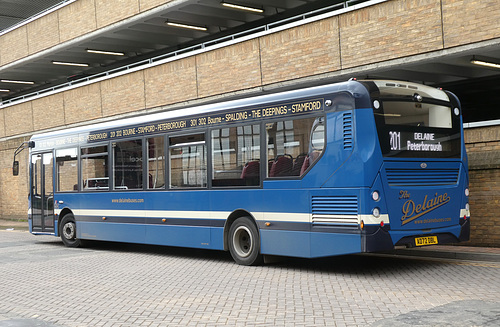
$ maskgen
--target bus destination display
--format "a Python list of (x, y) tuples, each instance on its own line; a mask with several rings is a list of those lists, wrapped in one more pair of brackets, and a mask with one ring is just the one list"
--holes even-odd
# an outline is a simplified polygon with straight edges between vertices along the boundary
[(393, 151), (431, 152), (438, 152), (449, 151), (450, 146), (448, 142), (450, 136), (437, 133), (412, 132), (402, 131), (397, 131), (393, 130), (389, 132), (389, 140), (391, 153)]
[(323, 106), (324, 102), (323, 99), (311, 99), (303, 101), (263, 107), (221, 112), (198, 116), (193, 116), (171, 120), (163, 121), (158, 121), (130, 127), (124, 127), (100, 131), (92, 132), (87, 136), (87, 142), (95, 142), (127, 137), (146, 135), (199, 127), (214, 126), (221, 124), (236, 123), (246, 121), (252, 121), (269, 118), (300, 115), (324, 110)]

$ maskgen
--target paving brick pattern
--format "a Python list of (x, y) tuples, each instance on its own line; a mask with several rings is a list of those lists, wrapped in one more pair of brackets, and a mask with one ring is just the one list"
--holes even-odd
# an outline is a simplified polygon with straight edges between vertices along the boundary
[(349, 256), (314, 260), (290, 259), (260, 267), (247, 267), (234, 264), (227, 253), (221, 252), (121, 244), (97, 243), (82, 249), (65, 248), (58, 238), (50, 236), (34, 236), (24, 231), (0, 231), (0, 275), (3, 283), (0, 289), (0, 326), (14, 326), (6, 323), (18, 321), (32, 322), (28, 326), (294, 326), (367, 326), (388, 319), (461, 301), (484, 301), (499, 308), (500, 280), (500, 264), (496, 262), (484, 262), (407, 259), (367, 256)]

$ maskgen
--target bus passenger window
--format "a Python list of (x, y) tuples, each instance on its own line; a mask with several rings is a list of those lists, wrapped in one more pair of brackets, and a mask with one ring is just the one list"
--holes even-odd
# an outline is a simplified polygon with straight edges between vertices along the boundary
[(81, 162), (82, 190), (107, 190), (109, 187), (108, 162), (108, 147), (104, 145), (102, 146), (90, 147), (81, 149)]
[(212, 131), (212, 152), (213, 172), (212, 186), (217, 187), (240, 186), (256, 186), (260, 185), (260, 125), (248, 125), (236, 127), (217, 129)]
[(71, 148), (69, 149), (56, 150), (57, 183), (56, 183), (57, 191), (62, 192), (68, 192), (77, 191), (78, 177), (78, 165), (77, 155), (78, 151), (77, 148)]
[(267, 142), (268, 177), (289, 177), (302, 176), (305, 172), (314, 162), (322, 152), (324, 147), (324, 131), (322, 118), (307, 118), (303, 119), (280, 121), (266, 124)]
[(148, 189), (160, 189), (165, 187), (165, 154), (164, 145), (165, 145), (163, 137), (155, 137), (147, 139), (148, 147)]
[(207, 187), (207, 164), (205, 134), (197, 134), (195, 135), (189, 135), (170, 137), (169, 141), (170, 161), (170, 188), (196, 188)]
[(143, 185), (142, 180), (143, 173), (142, 156), (142, 140), (130, 140), (128, 141), (124, 141), (113, 143), (114, 163), (113, 169), (114, 183), (114, 189), (117, 190), (138, 189), (142, 189)]

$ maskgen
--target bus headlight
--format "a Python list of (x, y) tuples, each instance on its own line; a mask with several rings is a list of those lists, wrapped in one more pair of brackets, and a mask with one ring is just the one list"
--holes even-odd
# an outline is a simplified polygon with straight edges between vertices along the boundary
[(468, 198), (469, 194), (469, 188), (465, 188), (465, 196), (467, 196)]
[(376, 218), (380, 217), (380, 209), (376, 207), (372, 210), (372, 215)]
[(375, 201), (379, 201), (380, 199), (380, 195), (378, 191), (374, 191), (372, 194), (372, 199)]
[(470, 208), (469, 203), (466, 203), (465, 208), (465, 209), (468, 213), (470, 210)]

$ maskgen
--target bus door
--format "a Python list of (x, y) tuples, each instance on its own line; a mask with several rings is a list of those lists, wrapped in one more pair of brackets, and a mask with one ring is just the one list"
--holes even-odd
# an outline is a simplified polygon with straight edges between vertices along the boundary
[(54, 186), (53, 179), (54, 163), (52, 151), (47, 153), (34, 154), (31, 158), (31, 203), (32, 225), (32, 232), (54, 232)]

